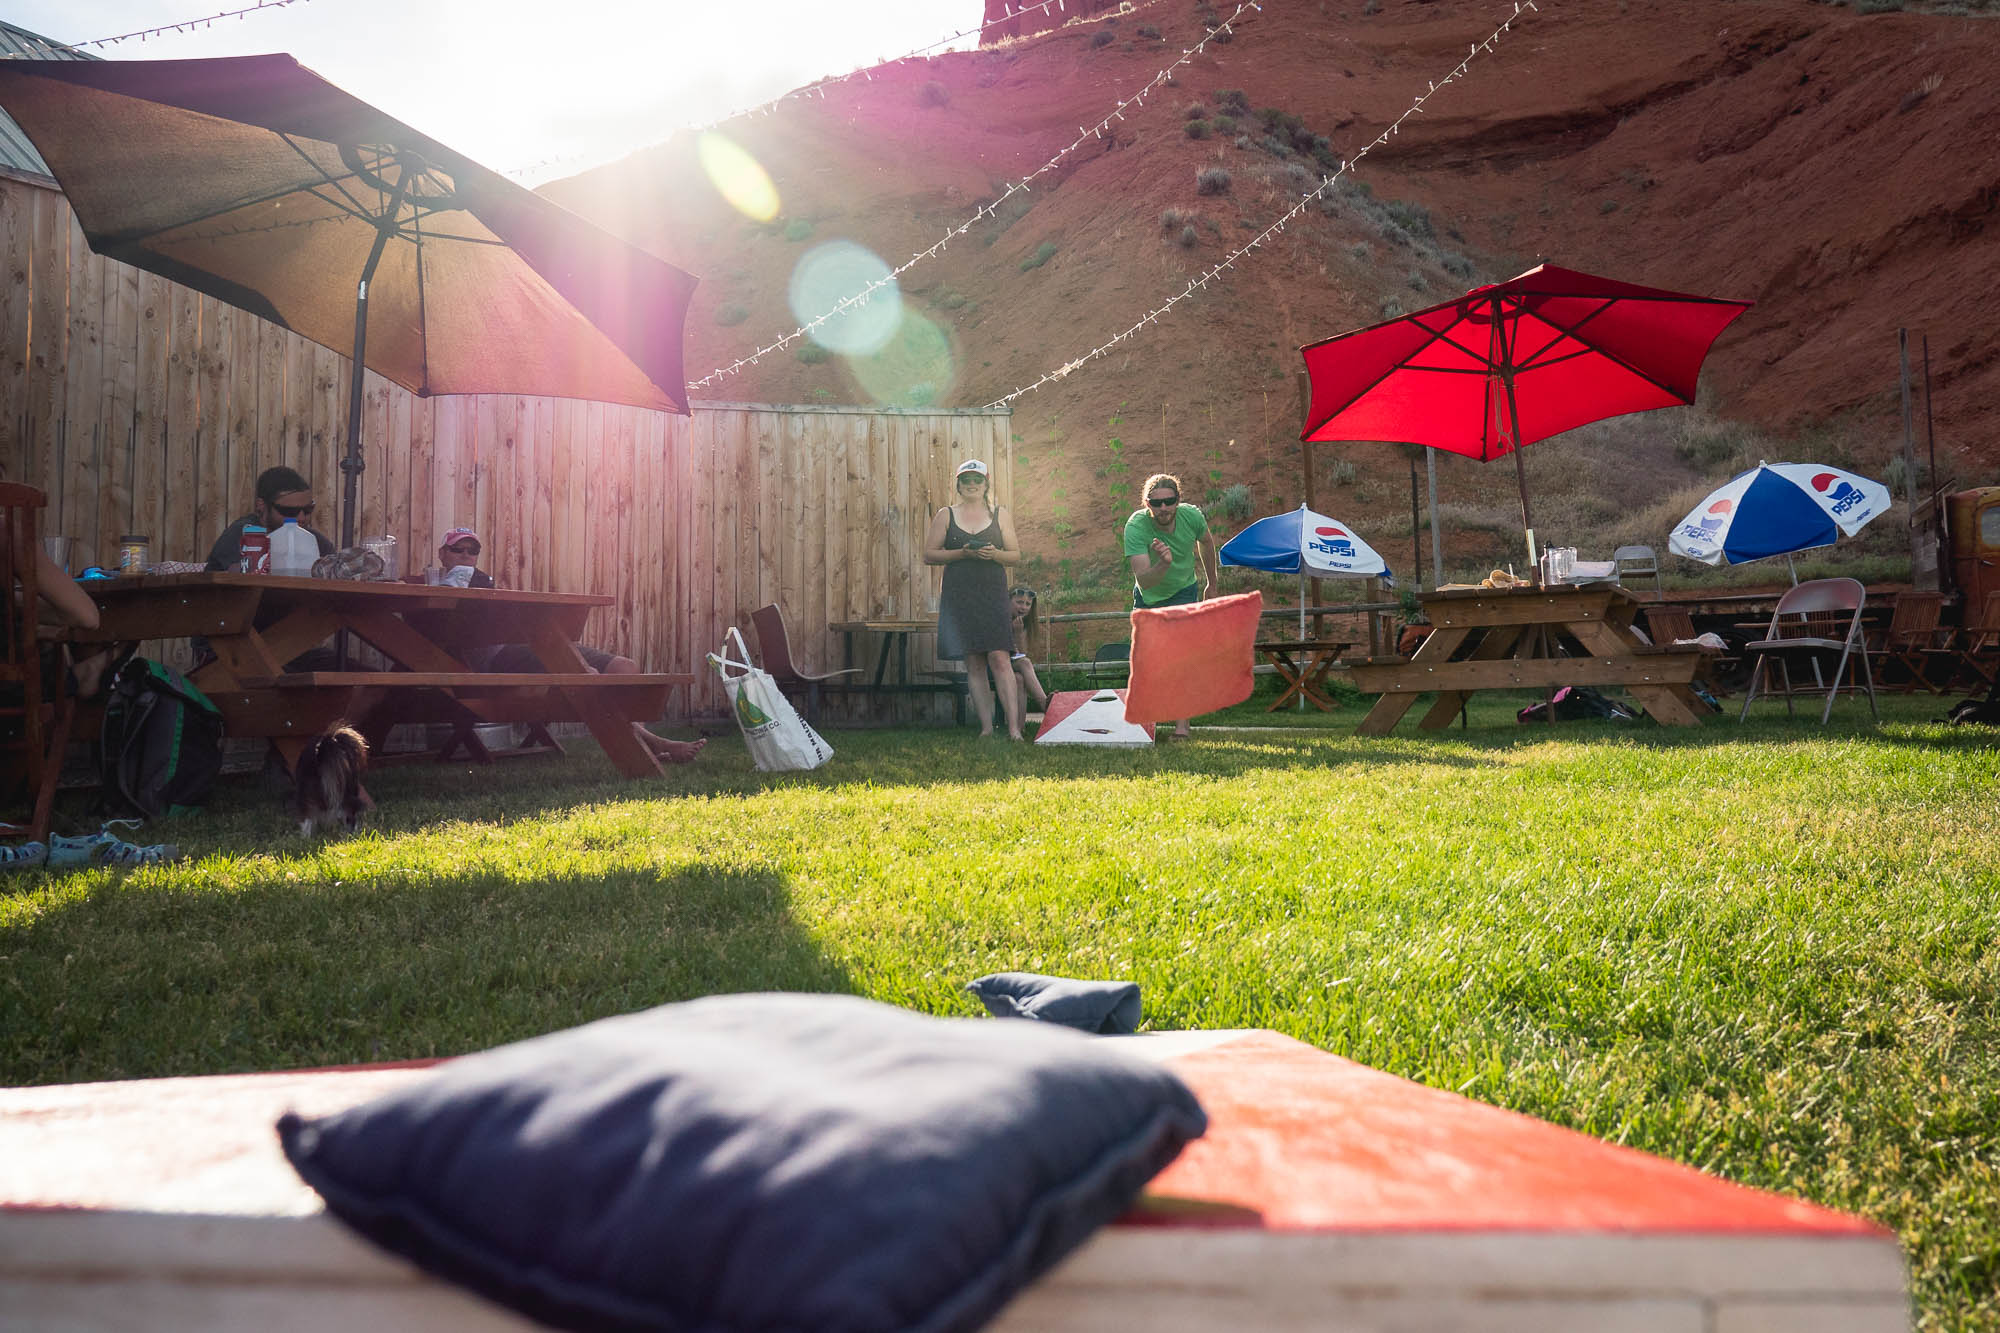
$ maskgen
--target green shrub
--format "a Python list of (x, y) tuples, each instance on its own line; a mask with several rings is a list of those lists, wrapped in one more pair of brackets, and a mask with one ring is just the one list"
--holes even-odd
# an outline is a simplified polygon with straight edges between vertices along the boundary
[(1217, 506), (1222, 515), (1233, 523), (1240, 523), (1250, 518), (1253, 508), (1253, 498), (1250, 489), (1246, 484), (1239, 483), (1231, 485), (1222, 491)]
[(1386, 204), (1385, 210), (1389, 218), (1410, 235), (1428, 239), (1434, 237), (1433, 224), (1427, 210), (1420, 205), (1405, 201), (1396, 201)]
[(948, 87), (939, 81), (933, 80), (923, 83), (917, 90), (916, 99), (919, 105), (925, 107), (942, 107), (948, 104), (950, 97)]
[(1089, 48), (1094, 49), (1101, 48), (1110, 44), (1115, 38), (1114, 34), (1107, 30), (1100, 30), (1092, 35), (1088, 43)]
[(1215, 100), (1221, 109), (1234, 115), (1243, 116), (1249, 115), (1251, 110), (1248, 96), (1240, 89), (1219, 90), (1215, 95)]
[(1184, 111), (1184, 119), (1191, 121), (1205, 119), (1207, 112), (1203, 104), (1199, 102), (1188, 104)]
[(1193, 224), (1184, 227), (1179, 237), (1179, 243), (1185, 248), (1193, 248), (1199, 241), (1199, 232)]
[(1021, 271), (1026, 272), (1040, 267), (1047, 263), (1057, 252), (1057, 245), (1052, 242), (1043, 242), (1029, 258), (1023, 260), (1019, 266)]
[(810, 237), (814, 229), (813, 223), (807, 219), (799, 218), (792, 218), (786, 222), (783, 232), (784, 238), (791, 242), (800, 242)]
[(735, 303), (728, 303), (717, 308), (714, 314), (714, 323), (724, 326), (732, 326), (744, 322), (749, 316), (748, 307)]
[(1226, 193), (1230, 188), (1232, 181), (1231, 174), (1225, 169), (1218, 167), (1209, 167), (1196, 172), (1197, 193), (1206, 196)]
[(1185, 122), (1184, 130), (1187, 137), (1198, 140), (1206, 139), (1209, 134), (1210, 126), (1206, 121), (1197, 119)]
[(798, 361), (803, 364), (810, 365), (820, 364), (829, 360), (833, 354), (825, 346), (808, 339), (801, 343), (795, 354)]
[(1163, 40), (1162, 35), (1158, 29), (1149, 25), (1141, 25), (1136, 30), (1137, 36), (1151, 40)]
[(1233, 30), (1228, 28), (1221, 28), (1213, 33), (1210, 39), (1213, 44), (1219, 45), (1228, 44), (1233, 41)]
[(1217, 115), (1210, 120), (1213, 128), (1219, 135), (1228, 135), (1234, 133), (1237, 124), (1233, 117), (1225, 115)]
[(1346, 460), (1339, 460), (1334, 465), (1332, 471), (1332, 478), (1333, 484), (1341, 486), (1349, 486), (1355, 484), (1358, 476), (1357, 466), (1353, 462)]
[(1163, 234), (1170, 234), (1178, 228), (1193, 221), (1195, 215), (1174, 207), (1170, 207), (1163, 210), (1160, 216), (1161, 227)]

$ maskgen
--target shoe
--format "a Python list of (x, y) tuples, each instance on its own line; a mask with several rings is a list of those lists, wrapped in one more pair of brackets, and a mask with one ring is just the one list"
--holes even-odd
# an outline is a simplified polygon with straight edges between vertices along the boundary
[(44, 866), (48, 862), (49, 849), (43, 842), (30, 841), (21, 844), (0, 846), (0, 870), (17, 870)]
[(56, 868), (103, 866), (131, 867), (166, 863), (179, 858), (178, 846), (170, 844), (137, 845), (124, 841), (109, 831), (112, 823), (135, 824), (137, 821), (124, 820), (107, 822), (99, 834), (81, 838), (53, 836), (47, 854), (47, 864)]

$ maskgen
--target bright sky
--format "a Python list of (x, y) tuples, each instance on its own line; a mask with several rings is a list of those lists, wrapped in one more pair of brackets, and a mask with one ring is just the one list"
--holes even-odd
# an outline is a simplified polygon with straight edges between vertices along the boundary
[[(810, 82), (911, 53), (980, 23), (981, 0), (568, 0), (548, 5), (516, 0), (296, 0), (185, 32), (83, 49), (108, 59), (163, 59), (288, 52), (319, 74), (452, 148), (530, 185), (586, 169), (666, 139), (673, 131), (754, 107)], [(46, 37), (75, 44), (248, 7), (256, 0), (11, 0), (7, 21)]]

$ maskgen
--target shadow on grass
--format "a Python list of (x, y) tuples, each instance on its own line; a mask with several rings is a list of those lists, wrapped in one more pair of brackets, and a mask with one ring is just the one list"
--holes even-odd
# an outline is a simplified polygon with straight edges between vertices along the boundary
[(789, 884), (780, 876), (697, 865), (670, 872), (618, 867), (589, 877), (459, 869), (341, 877), (330, 861), (315, 873), (252, 884), (217, 882), (194, 867), (167, 881), (134, 883), (107, 871), (0, 931), (0, 1083), (40, 1083), (247, 1071), (455, 1055), (658, 1004), (715, 993), (766, 990), (847, 992), (852, 982), (791, 917)]

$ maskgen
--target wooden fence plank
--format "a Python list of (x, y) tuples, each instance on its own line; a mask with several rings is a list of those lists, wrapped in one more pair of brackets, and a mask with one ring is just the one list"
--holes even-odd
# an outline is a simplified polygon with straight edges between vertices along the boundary
[(114, 557), (120, 537), (133, 531), (150, 539), (157, 534), (132, 527), (138, 446), (136, 437), (137, 351), (139, 313), (138, 270), (122, 263), (100, 259), (103, 304), (100, 318), (103, 394), (100, 417), (99, 542)]
[(40, 487), (42, 482), (33, 470), (35, 462), (28, 441), (29, 340), (32, 310), (32, 272), (34, 263), (33, 200), (25, 191), (0, 189), (0, 473), (10, 480)]
[[(31, 222), (34, 250), (28, 354), (29, 387), (25, 432), (34, 463), (24, 470), (49, 497), (44, 526), (53, 535), (74, 535), (66, 525), (65, 493), (69, 484), (61, 461), (67, 397), (67, 304), (69, 284), (67, 240), (72, 223), (68, 203), (59, 192), (38, 190), (33, 193)], [(90, 562), (95, 554), (82, 549), (81, 540), (72, 553), (72, 571)]]
[(72, 557), (77, 567), (115, 559), (116, 532), (103, 535), (98, 494), (106, 462), (101, 452), (101, 419), (104, 396), (101, 337), (103, 262), (91, 253), (80, 228), (71, 217), (68, 237), (69, 257), (68, 342), (65, 350), (66, 394), (58, 463), (78, 485), (65, 487), (61, 530), (73, 536), (79, 553)]
[(258, 345), (257, 460), (256, 469), (260, 473), (267, 468), (290, 464), (287, 448), (285, 413), (286, 387), (286, 343), (293, 335), (276, 325), (260, 319), (256, 321)]
[(409, 546), (404, 561), (404, 574), (421, 574), (427, 566), (438, 563), (437, 551), (442, 531), (434, 526), (434, 466), (437, 399), (412, 398), (409, 449), (411, 460), (409, 494)]
[(255, 499), (255, 481), (262, 467), (257, 446), (258, 354), (260, 320), (246, 312), (222, 305), (229, 329), (228, 360), (225, 369), (228, 396), (226, 402), (228, 442), (227, 482), (224, 491), (225, 512), (236, 516), (249, 512)]
[(213, 534), (203, 534), (196, 524), (203, 452), (210, 442), (202, 434), (200, 358), (202, 349), (200, 329), (201, 298), (192, 288), (169, 283), (168, 290), (168, 340), (166, 368), (162, 519), (156, 554), (166, 561), (203, 561)]
[(132, 480), (131, 529), (148, 537), (152, 560), (184, 558), (169, 554), (166, 515), (166, 479), (171, 448), (166, 405), (170, 339), (172, 332), (171, 292), (173, 285), (162, 277), (132, 269), (137, 280), (137, 326), (135, 330), (135, 393), (131, 436), (135, 453)]
[(227, 307), (207, 296), (197, 298), (199, 344), (196, 356), (198, 454), (194, 457), (196, 484), (190, 560), (205, 561), (215, 540), (236, 515), (248, 511), (247, 497), (242, 509), (232, 508), (239, 497), (230, 491), (230, 363), (234, 323)]

